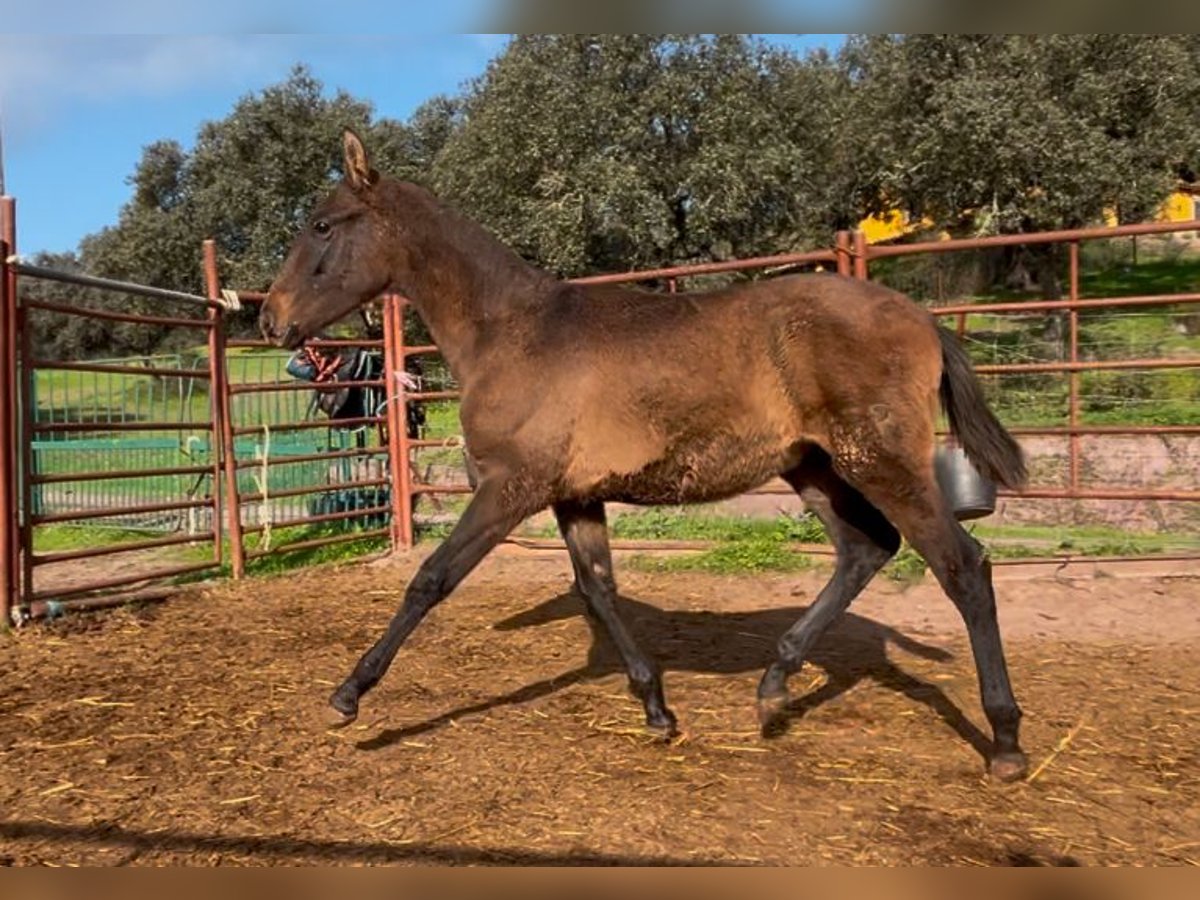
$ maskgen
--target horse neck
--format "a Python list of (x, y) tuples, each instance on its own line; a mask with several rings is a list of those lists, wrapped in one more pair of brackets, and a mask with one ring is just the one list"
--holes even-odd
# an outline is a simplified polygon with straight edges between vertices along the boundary
[(519, 320), (530, 316), (555, 283), (551, 276), (528, 264), (476, 224), (446, 211), (437, 223), (438, 227), (416, 243), (403, 275), (395, 284), (417, 310), (458, 382), (465, 383), (471, 376), (483, 345), (494, 334), (519, 327)]

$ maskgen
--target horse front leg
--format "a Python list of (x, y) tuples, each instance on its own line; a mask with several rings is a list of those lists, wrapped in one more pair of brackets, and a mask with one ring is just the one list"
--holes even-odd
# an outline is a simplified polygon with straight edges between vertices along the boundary
[(505, 491), (503, 482), (492, 480), (483, 482), (448, 538), (423, 562), (407, 587), (402, 605), (391, 621), (385, 633), (361, 658), (350, 675), (333, 693), (330, 702), (336, 714), (335, 726), (346, 725), (356, 720), (360, 698), (384, 676), (401, 646), (428, 612), (445, 598), (508, 533), (533, 510), (523, 498), (511, 499), (516, 492)]
[(595, 501), (588, 502), (566, 501), (555, 504), (553, 508), (561, 531), (569, 551), (576, 579), (576, 588), (583, 597), (593, 617), (601, 623), (616, 646), (625, 664), (631, 691), (643, 703), (648, 729), (661, 736), (670, 737), (677, 733), (676, 717), (665, 704), (660, 668), (639, 646), (617, 611), (617, 594), (603, 502)]

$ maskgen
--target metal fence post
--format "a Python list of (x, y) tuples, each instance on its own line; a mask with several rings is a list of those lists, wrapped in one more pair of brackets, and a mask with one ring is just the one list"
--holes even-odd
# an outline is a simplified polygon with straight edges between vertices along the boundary
[(384, 313), (386, 395), (388, 399), (389, 460), (392, 492), (393, 549), (413, 547), (414, 534), (412, 510), (411, 448), (407, 427), (407, 388), (403, 378), (406, 371), (406, 353), (403, 317), (405, 300), (390, 294), (385, 300)]
[(849, 231), (840, 229), (835, 235), (836, 270), (838, 275), (850, 276), (852, 272), (851, 253), (851, 236)]
[[(224, 508), (230, 545), (231, 571), (234, 578), (242, 578), (245, 573), (245, 553), (237, 481), (236, 453), (231, 420), (231, 402), (227, 369), (225, 319), (221, 309), (209, 310), (215, 320), (210, 335), (210, 382), (211, 408), (213, 412), (214, 468), (214, 518), (213, 527), (219, 561), (221, 550), (221, 522), (220, 509)], [(220, 299), (220, 291), (215, 242), (209, 238), (203, 242), (205, 282), (208, 298)], [(223, 498), (221, 479), (223, 473)]]
[(0, 375), (0, 551), (3, 555), (0, 565), (0, 613), (3, 627), (12, 623), (11, 615), (19, 588), (19, 545), (17, 539), (16, 471), (15, 402), (16, 381), (14, 374), (16, 356), (15, 323), (11, 313), (16, 305), (15, 274), (7, 259), (15, 251), (15, 200), (4, 195), (0, 200), (0, 359), (4, 360)]
[(863, 280), (868, 280), (868, 245), (864, 231), (855, 230), (852, 235), (853, 239), (853, 277)]
[[(1080, 485), (1080, 437), (1078, 430), (1080, 423), (1080, 400), (1081, 372), (1073, 367), (1069, 374), (1069, 481), (1072, 492), (1078, 492)], [(1080, 298), (1080, 246), (1078, 240), (1073, 240), (1068, 244), (1069, 260), (1069, 299), (1072, 304), (1077, 304)], [(1077, 305), (1072, 305), (1069, 310), (1069, 361), (1073, 364), (1079, 363), (1079, 310)]]

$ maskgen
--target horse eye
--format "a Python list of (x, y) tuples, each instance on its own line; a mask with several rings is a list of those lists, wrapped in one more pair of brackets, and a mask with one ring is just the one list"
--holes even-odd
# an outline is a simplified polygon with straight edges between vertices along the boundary
[(314, 231), (319, 235), (323, 236), (328, 234), (331, 230), (330, 224), (324, 220), (318, 220), (313, 226)]

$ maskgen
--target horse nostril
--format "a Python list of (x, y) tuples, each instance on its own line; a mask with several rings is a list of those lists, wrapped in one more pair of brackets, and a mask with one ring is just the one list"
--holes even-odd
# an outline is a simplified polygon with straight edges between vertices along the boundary
[(270, 340), (274, 335), (274, 317), (265, 305), (260, 312), (259, 321), (259, 328), (264, 338)]

